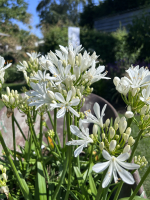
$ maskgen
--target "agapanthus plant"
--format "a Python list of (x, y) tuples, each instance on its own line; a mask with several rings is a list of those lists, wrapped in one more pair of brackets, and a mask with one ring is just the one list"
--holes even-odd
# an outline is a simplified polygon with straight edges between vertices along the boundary
[[(126, 71), (128, 75), (122, 78), (114, 77), (114, 83), (116, 88), (121, 94), (123, 99), (127, 105), (127, 111), (123, 117), (118, 117), (113, 120), (108, 118), (105, 122), (105, 111), (110, 108), (106, 104), (102, 107), (96, 101), (93, 106), (93, 110), (81, 111), (85, 101), (85, 96), (91, 94), (92, 90), (91, 85), (101, 79), (109, 79), (105, 70), (105, 66), (98, 65), (98, 57), (95, 52), (91, 55), (86, 51), (83, 52), (82, 44), (74, 49), (71, 43), (68, 48), (60, 45), (60, 50), (56, 50), (55, 53), (51, 51), (45, 56), (35, 52), (27, 54), (30, 60), (21, 62), (17, 66), (17, 70), (24, 72), (24, 77), (30, 89), (24, 89), (25, 95), (18, 94), (18, 92), (7, 88), (7, 94), (2, 95), (2, 99), (7, 109), (7, 116), (12, 118), (13, 145), (13, 149), (9, 149), (6, 145), (1, 133), (0, 134), (0, 140), (4, 150), (3, 157), (0, 161), (2, 174), (0, 181), (0, 192), (4, 193), (5, 197), (11, 199), (26, 199), (31, 200), (35, 199), (50, 200), (62, 199), (65, 200), (91, 200), (118, 200), (124, 182), (130, 185), (135, 182), (132, 174), (139, 168), (143, 169), (148, 163), (144, 156), (133, 157), (139, 142), (142, 138), (150, 136), (149, 100), (150, 96), (150, 73), (148, 69), (136, 67), (131, 67)], [(22, 114), (26, 115), (25, 125), (28, 129), (28, 136), (25, 135), (16, 118), (14, 111), (16, 107)], [(20, 151), (16, 151), (16, 140), (15, 123), (19, 129), (25, 142), (25, 146), (19, 146)], [(134, 122), (141, 129), (136, 138), (132, 137), (131, 123)], [(63, 126), (62, 130), (63, 138), (63, 143), (60, 139), (58, 132), (59, 118), (63, 118)], [(11, 65), (4, 66), (4, 60), (1, 56), (1, 83), (5, 82), (3, 80), (5, 69)], [(145, 178), (143, 178), (131, 196), (126, 199), (137, 199), (136, 195)], [(35, 130), (35, 123), (37, 119), (37, 115), (40, 115), (40, 123), (39, 134)], [(50, 129), (44, 118), (44, 114), (48, 114), (52, 129)], [(138, 112), (140, 115), (141, 120), (139, 124), (133, 116)], [(91, 123), (93, 127), (92, 132), (88, 127)], [(150, 166), (144, 176), (145, 177), (150, 171)], [(43, 136), (47, 138), (47, 144), (43, 140)]]

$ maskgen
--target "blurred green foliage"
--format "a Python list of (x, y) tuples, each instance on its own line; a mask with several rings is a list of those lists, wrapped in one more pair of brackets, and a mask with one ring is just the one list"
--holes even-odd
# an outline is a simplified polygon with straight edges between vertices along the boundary
[(111, 63), (115, 62), (115, 48), (117, 41), (117, 39), (110, 33), (98, 32), (100, 31), (94, 30), (90, 30), (87, 28), (81, 28), (80, 36), (81, 42), (81, 43), (86, 50), (92, 53), (94, 50), (98, 56), (99, 55), (101, 56), (99, 57), (102, 63), (106, 64), (107, 63)]
[(149, 51), (150, 41), (150, 14), (144, 14), (141, 16), (136, 16), (133, 20), (132, 24), (128, 25), (128, 31), (129, 31), (126, 37), (126, 41), (127, 51), (130, 53), (134, 53), (137, 49), (141, 49), (138, 58), (140, 60), (145, 60), (146, 62), (150, 62), (150, 55)]
[(54, 26), (46, 26), (48, 27), (43, 27), (43, 32), (45, 44), (43, 45), (45, 46), (41, 46), (39, 47), (39, 51), (45, 54), (51, 50), (51, 51), (55, 51), (56, 49), (60, 49), (59, 48), (60, 43), (63, 46), (67, 46), (68, 42), (68, 29), (66, 27), (62, 28), (64, 27)]

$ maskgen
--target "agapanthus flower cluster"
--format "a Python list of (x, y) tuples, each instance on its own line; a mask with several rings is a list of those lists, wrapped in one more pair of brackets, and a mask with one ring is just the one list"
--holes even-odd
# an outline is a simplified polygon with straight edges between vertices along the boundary
[[(89, 145), (93, 145), (93, 154), (97, 154), (98, 158), (96, 161), (100, 158), (100, 154), (108, 162), (96, 163), (92, 168), (94, 172), (99, 173), (103, 171), (107, 168), (109, 168), (103, 181), (102, 186), (105, 189), (111, 181), (113, 175), (115, 183), (117, 183), (119, 179), (118, 176), (119, 175), (121, 179), (125, 182), (129, 184), (134, 184), (134, 180), (132, 175), (125, 169), (132, 170), (138, 169), (141, 165), (130, 163), (125, 162), (130, 156), (130, 150), (135, 141), (132, 136), (130, 136), (131, 132), (131, 128), (127, 126), (127, 122), (125, 117), (119, 118), (118, 116), (115, 120), (113, 126), (110, 123), (110, 119), (107, 119), (105, 123), (103, 122), (103, 118), (105, 115), (106, 103), (100, 112), (100, 107), (98, 103), (95, 103), (93, 107), (94, 112), (96, 116), (96, 118), (89, 110), (85, 112), (86, 119), (80, 119), (79, 124), (79, 128), (71, 124), (70, 129), (72, 133), (80, 138), (80, 140), (73, 140), (66, 143), (66, 145), (80, 145), (74, 152), (74, 156), (77, 157), (83, 150), (83, 148)], [(89, 129), (84, 127), (84, 123), (93, 123), (93, 134), (89, 134)], [(98, 127), (103, 131), (98, 136)]]
[(36, 110), (37, 109), (44, 105), (48, 105), (48, 109), (52, 110), (56, 108), (60, 109), (57, 114), (57, 118), (63, 117), (68, 111), (79, 118), (79, 114), (77, 111), (77, 107), (80, 108), (84, 102), (83, 96), (91, 93), (92, 91), (91, 84), (102, 79), (110, 79), (106, 76), (107, 72), (104, 72), (105, 68), (104, 66), (100, 66), (96, 67), (97, 59), (98, 57), (95, 52), (91, 56), (85, 50), (83, 55), (79, 52), (83, 50), (81, 45), (74, 48), (71, 43), (68, 47), (64, 47), (60, 45), (60, 50), (56, 50), (54, 54), (51, 50), (46, 56), (40, 56), (40, 54), (34, 53), (28, 54), (30, 58), (29, 62), (24, 61), (17, 66), (19, 71), (23, 71), (26, 81), (33, 90), (33, 91), (25, 93), (29, 96), (29, 106), (36, 106)]
[(23, 108), (27, 102), (28, 96), (24, 95), (24, 96), (18, 93), (18, 91), (17, 90), (13, 91), (15, 90), (11, 90), (11, 92), (9, 87), (6, 87), (7, 94), (3, 94), (5, 95), (2, 94), (2, 101), (3, 101), (6, 107), (13, 110), (13, 109), (17, 107), (19, 109)]

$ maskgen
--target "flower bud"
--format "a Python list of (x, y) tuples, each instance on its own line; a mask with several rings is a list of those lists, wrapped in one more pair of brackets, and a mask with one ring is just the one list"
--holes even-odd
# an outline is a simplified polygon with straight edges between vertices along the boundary
[(131, 106), (128, 106), (127, 109), (127, 111), (132, 111), (131, 108)]
[(114, 136), (115, 134), (115, 131), (113, 127), (111, 127), (109, 128), (110, 136), (111, 140)]
[(147, 106), (145, 104), (141, 109), (141, 110), (140, 114), (143, 115), (144, 115), (147, 109)]
[(10, 93), (10, 88), (8, 87), (6, 87), (7, 94), (9, 97)]
[(2, 100), (5, 102), (9, 102), (9, 97), (7, 95), (3, 95), (2, 93)]
[(116, 140), (119, 139), (119, 135), (115, 135), (115, 138)]
[(115, 121), (114, 124), (119, 124), (120, 120), (120, 118), (118, 116), (116, 119), (115, 117)]
[(0, 170), (2, 170), (3, 169), (3, 165), (0, 165)]
[(72, 97), (75, 97), (76, 95), (76, 90), (74, 86), (72, 86), (71, 89), (72, 93)]
[(76, 77), (78, 79), (80, 75), (80, 68), (78, 66), (74, 66), (73, 70)]
[(28, 68), (28, 65), (26, 61), (23, 61), (23, 65), (27, 68)]
[(147, 121), (148, 120), (150, 116), (149, 115), (145, 115), (143, 119), (145, 121)]
[(127, 122), (125, 118), (126, 117), (122, 117), (120, 120), (119, 124), (119, 128), (120, 134), (124, 133), (125, 130), (127, 126)]
[(73, 52), (69, 50), (68, 54), (68, 58), (69, 62), (71, 65), (73, 67), (75, 63), (75, 56)]
[(130, 149), (131, 149), (130, 146), (131, 145), (128, 145), (124, 147), (123, 152), (124, 153), (129, 153)]
[(6, 173), (6, 168), (3, 168), (3, 173), (7, 174)]
[(132, 96), (134, 97), (136, 94), (138, 90), (137, 88), (133, 88), (132, 91)]
[(129, 126), (126, 130), (126, 134), (129, 135), (131, 134), (131, 128)]
[(120, 78), (118, 77), (114, 77), (113, 82), (115, 86), (119, 86), (118, 85), (120, 81)]
[(53, 100), (55, 97), (54, 93), (51, 91), (47, 91), (47, 94), (50, 98), (51, 99)]
[(93, 130), (93, 135), (96, 136), (97, 136), (98, 126), (95, 124), (94, 123)]
[(105, 137), (105, 133), (102, 133), (102, 139), (106, 138)]
[(13, 105), (15, 101), (15, 99), (16, 98), (12, 97), (10, 99), (10, 104)]
[(110, 119), (107, 119), (105, 123), (106, 127), (108, 127), (110, 123)]
[(104, 142), (100, 142), (99, 147), (101, 151), (104, 149)]
[(128, 140), (128, 144), (131, 146), (133, 145), (135, 141), (131, 135)]
[(109, 151), (111, 151), (112, 152), (115, 148), (117, 143), (116, 140), (112, 140), (110, 143), (109, 147)]
[(6, 181), (7, 181), (7, 178), (6, 173), (2, 173), (3, 180)]
[(128, 118), (132, 118), (134, 115), (132, 111), (126, 111), (125, 113), (125, 117)]
[(11, 90), (12, 95), (14, 95), (14, 90)]
[(124, 134), (123, 138), (126, 143), (127, 139), (128, 141), (129, 135), (124, 133)]
[(118, 129), (119, 125), (117, 123), (114, 125), (115, 131)]

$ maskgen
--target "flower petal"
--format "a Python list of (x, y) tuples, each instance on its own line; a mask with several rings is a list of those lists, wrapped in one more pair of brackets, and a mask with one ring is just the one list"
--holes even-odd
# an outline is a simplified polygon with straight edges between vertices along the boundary
[(66, 108), (64, 107), (60, 109), (57, 113), (57, 118), (60, 118), (64, 116), (66, 112)]
[(133, 176), (130, 174), (132, 173), (130, 173), (117, 164), (117, 161), (116, 164), (116, 168), (118, 173), (120, 177), (125, 183), (133, 185), (131, 184), (135, 184), (133, 183), (135, 182)]
[(132, 163), (123, 162), (117, 159), (116, 158), (117, 163), (123, 167), (124, 168), (130, 170), (138, 169), (140, 166), (140, 165)]
[(82, 145), (77, 148), (74, 152), (74, 156), (76, 157), (82, 152), (84, 145), (83, 143)]
[(99, 173), (103, 171), (109, 166), (110, 162), (111, 161), (109, 161), (102, 163), (98, 163), (93, 166), (92, 169), (94, 172)]
[(121, 154), (116, 158), (120, 161), (126, 161), (130, 156), (130, 154), (128, 153), (124, 153), (122, 154)]
[(73, 91), (69, 90), (67, 95), (66, 102), (69, 102), (71, 98), (72, 94), (72, 92)]
[(80, 100), (77, 98), (76, 98), (71, 101), (70, 102), (70, 106), (77, 106), (79, 104)]
[(93, 109), (95, 113), (97, 118), (99, 119), (100, 117), (100, 107), (98, 103), (96, 102), (93, 107)]
[(111, 162), (108, 170), (102, 184), (102, 188), (106, 188), (111, 181), (113, 170), (113, 163)]
[(72, 140), (74, 141), (69, 141), (65, 144), (68, 145), (82, 145), (86, 143), (86, 141), (82, 140)]
[(86, 139), (86, 138), (83, 134), (79, 129), (77, 126), (71, 125), (70, 128), (71, 132), (75, 135), (79, 137), (79, 138)]
[(104, 149), (102, 153), (103, 156), (106, 160), (110, 160), (111, 158), (110, 154), (105, 150)]
[(65, 103), (65, 100), (61, 93), (56, 92), (55, 94), (55, 98), (59, 101), (63, 103)]
[(78, 117), (79, 117), (79, 116), (78, 112), (73, 109), (73, 108), (69, 106), (67, 107), (72, 114)]

